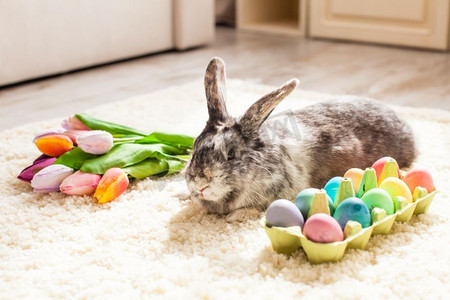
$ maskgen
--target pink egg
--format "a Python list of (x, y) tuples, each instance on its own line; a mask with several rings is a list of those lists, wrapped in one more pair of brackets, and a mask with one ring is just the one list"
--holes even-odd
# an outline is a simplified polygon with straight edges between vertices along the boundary
[(412, 194), (414, 193), (414, 189), (418, 186), (425, 188), (426, 188), (429, 193), (433, 191), (435, 189), (432, 177), (429, 171), (425, 169), (421, 168), (413, 168), (407, 172), (403, 178), (403, 181), (406, 183), (410, 190)]
[[(372, 168), (374, 168), (376, 172), (377, 179), (379, 179), (385, 164), (386, 164), (386, 161), (394, 158), (388, 157), (384, 157), (379, 159), (372, 165)], [(399, 167), (396, 161), (397, 167), (397, 171), (398, 169), (399, 170)], [(398, 172), (398, 177), (400, 177), (400, 175), (399, 171)]]
[(304, 226), (303, 233), (308, 239), (314, 242), (321, 243), (330, 243), (344, 240), (344, 235), (342, 230), (338, 222), (334, 218), (329, 215), (322, 213), (318, 213), (311, 216), (306, 222)]

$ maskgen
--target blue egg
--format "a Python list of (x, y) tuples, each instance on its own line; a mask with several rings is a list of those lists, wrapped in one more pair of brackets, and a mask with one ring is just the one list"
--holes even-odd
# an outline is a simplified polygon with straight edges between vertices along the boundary
[(359, 222), (363, 228), (369, 227), (371, 223), (371, 216), (368, 208), (364, 202), (358, 198), (354, 197), (350, 197), (341, 202), (335, 211), (333, 217), (337, 220), (343, 230), (347, 222), (350, 220)]
[(332, 178), (326, 183), (326, 184), (324, 188), (327, 194), (329, 195), (333, 202), (335, 201), (335, 197), (340, 184), (343, 179), (343, 177), (337, 176)]
[[(313, 200), (316, 193), (319, 192), (319, 189), (313, 188), (309, 188), (302, 190), (296, 197), (296, 198), (294, 202), (297, 207), (301, 212), (305, 220), (306, 219), (307, 219), (309, 211), (312, 205)], [(333, 215), (334, 211), (334, 206), (332, 201), (330, 197), (327, 195), (327, 199), (330, 211), (330, 214)]]
[(285, 199), (280, 199), (275, 201), (268, 207), (266, 217), (266, 222), (268, 226), (284, 227), (299, 226), (303, 229), (304, 223), (304, 219), (302, 215), (296, 205), (290, 201)]

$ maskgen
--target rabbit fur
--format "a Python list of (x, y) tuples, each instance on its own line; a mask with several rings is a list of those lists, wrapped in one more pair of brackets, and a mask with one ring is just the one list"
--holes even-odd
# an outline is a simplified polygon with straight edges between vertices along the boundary
[(209, 118), (204, 129), (195, 141), (191, 159), (185, 171), (185, 178), (190, 194), (190, 198), (199, 203), (210, 212), (220, 214), (228, 214), (227, 221), (243, 220), (253, 215), (257, 215), (275, 200), (282, 198), (293, 200), (302, 189), (310, 187), (322, 188), (327, 181), (334, 176), (341, 176), (351, 167), (363, 169), (370, 166), (379, 158), (389, 156), (396, 159), (400, 167), (408, 167), (416, 156), (413, 133), (408, 124), (398, 118), (390, 108), (378, 102), (358, 97), (343, 97), (312, 105), (277, 116), (292, 125), (291, 131), (285, 126), (277, 126), (276, 120), (268, 117), (277, 105), (294, 90), (298, 83), (298, 79), (292, 79), (276, 90), (262, 97), (249, 108), (241, 118), (234, 118), (228, 114), (226, 107), (225, 72), (225, 65), (222, 59), (214, 57), (207, 67), (204, 81)]

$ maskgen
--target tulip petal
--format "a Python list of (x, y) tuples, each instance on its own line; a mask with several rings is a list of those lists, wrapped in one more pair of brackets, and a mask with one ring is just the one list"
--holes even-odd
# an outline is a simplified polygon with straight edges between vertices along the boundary
[(56, 135), (50, 135), (42, 137), (36, 140), (35, 144), (40, 151), (46, 155), (55, 157), (59, 156), (73, 148), (73, 144), (70, 138), (61, 134)]
[(94, 194), (94, 198), (97, 202), (102, 204), (113, 200), (120, 196), (127, 188), (129, 184), (129, 181), (126, 173), (122, 170), (118, 168), (112, 168), (107, 170), (100, 181)]
[(36, 140), (42, 137), (52, 135), (57, 135), (62, 133), (66, 130), (62, 128), (54, 128), (52, 129), (46, 130), (40, 133), (34, 137), (33, 142), (34, 144)]
[(74, 170), (63, 165), (56, 164), (52, 164), (44, 168), (37, 173), (35, 175), (31, 181), (31, 185), (34, 189), (35, 192), (42, 192), (59, 191), (60, 185), (64, 179), (72, 174)]
[(94, 154), (103, 154), (107, 152), (112, 148), (113, 144), (113, 138), (111, 134), (105, 131), (99, 130), (95, 130), (91, 131), (85, 131), (84, 133), (77, 137), (76, 141), (78, 145), (84, 152)]
[(89, 132), (90, 131), (82, 130), (67, 130), (62, 133), (62, 134), (70, 138), (75, 146), (76, 144), (77, 146), (76, 140), (78, 137), (87, 132)]
[(45, 155), (43, 155), (34, 161), (32, 165), (28, 167), (23, 170), (22, 171), (17, 178), (25, 182), (31, 182), (31, 181), (35, 175), (37, 173), (44, 168), (50, 165), (54, 162), (55, 162), (56, 158), (51, 158)]
[(73, 115), (68, 118), (68, 123), (71, 129), (76, 130), (90, 130), (90, 128), (89, 128), (74, 115)]
[(61, 184), (60, 187), (61, 192), (70, 195), (76, 195), (80, 196), (85, 195), (93, 195), (101, 179), (101, 176), (97, 174), (87, 173), (82, 172), (78, 171), (73, 174), (65, 178)]

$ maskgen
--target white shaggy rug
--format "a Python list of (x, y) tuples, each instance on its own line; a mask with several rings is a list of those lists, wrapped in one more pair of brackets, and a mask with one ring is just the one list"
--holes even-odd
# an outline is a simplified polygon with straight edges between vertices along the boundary
[[(407, 299), (428, 298), (433, 299), (446, 298), (450, 292), (450, 198), (450, 113), (436, 110), (393, 107), (397, 112), (411, 123), (418, 136), (420, 154), (416, 163), (428, 168), (434, 176), (436, 186), (440, 189), (427, 214), (415, 217), (407, 224), (395, 223), (390, 235), (372, 237), (366, 250), (348, 250), (340, 263), (311, 265), (301, 249), (290, 257), (274, 253), (264, 231), (255, 220), (232, 224), (226, 223), (223, 217), (209, 214), (189, 201), (181, 201), (171, 195), (185, 184), (180, 176), (157, 181), (149, 179), (133, 182), (126, 193), (114, 202), (102, 205), (95, 204), (90, 197), (70, 197), (60, 193), (34, 194), (30, 186), (16, 179), (17, 174), (40, 154), (31, 141), (35, 133), (58, 125), (65, 116), (55, 116), (54, 120), (26, 125), (0, 132), (0, 298), (7, 299), (65, 298), (84, 299), (117, 297), (124, 299), (159, 297), (168, 299), (195, 298), (219, 299), (252, 298), (258, 299), (311, 298), (394, 298)], [(201, 130), (207, 117), (202, 78), (194, 82), (92, 109), (88, 112), (97, 117), (152, 131), (157, 130), (197, 135)], [(273, 89), (267, 86), (254, 85), (238, 80), (227, 80), (230, 112), (241, 113), (255, 100)], [(330, 97), (326, 95), (297, 90), (286, 99), (278, 111), (300, 107)]]

